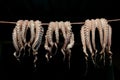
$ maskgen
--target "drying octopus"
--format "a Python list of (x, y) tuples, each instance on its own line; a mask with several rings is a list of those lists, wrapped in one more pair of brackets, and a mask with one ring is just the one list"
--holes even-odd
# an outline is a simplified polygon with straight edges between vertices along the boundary
[[(52, 52), (51, 51), (53, 46), (55, 45), (57, 49), (58, 48), (59, 40), (59, 31), (60, 29), (62, 33), (64, 38), (64, 44), (61, 49), (62, 52), (64, 56), (63, 60), (64, 59), (65, 59), (66, 54), (70, 54), (71, 52), (70, 48), (72, 48), (74, 44), (74, 34), (72, 32), (70, 22), (66, 21), (68, 22), (61, 22), (63, 21), (57, 22), (58, 21), (54, 22), (50, 22), (48, 29), (45, 36), (45, 45), (44, 46), (45, 48), (48, 52), (46, 55), (47, 60), (49, 61), (50, 58), (52, 58)], [(53, 32), (55, 32), (55, 34), (56, 42), (53, 42), (52, 38), (53, 40)]]
[[(108, 24), (106, 19), (100, 18), (102, 19), (98, 19), (94, 20), (95, 19), (90, 20), (86, 20), (84, 25), (82, 27), (80, 32), (81, 36), (81, 40), (83, 47), (83, 51), (85, 55), (85, 57), (86, 61), (88, 56), (87, 49), (88, 48), (92, 56), (92, 59), (95, 65), (95, 61), (94, 60), (96, 59), (96, 55), (97, 51), (95, 41), (95, 30), (98, 29), (100, 40), (100, 42), (102, 49), (100, 53), (100, 55), (103, 55), (104, 61), (104, 65), (105, 63), (105, 49), (107, 53), (108, 54), (110, 59), (111, 59), (111, 57), (112, 53), (110, 49), (111, 45), (111, 40), (112, 30), (110, 25)], [(92, 32), (92, 34), (90, 37), (90, 32)], [(92, 46), (91, 43), (91, 39), (92, 41)], [(90, 38), (92, 35), (92, 39)]]
[[(44, 30), (41, 25), (41, 22), (40, 21), (36, 21), (34, 22), (33, 20), (29, 21), (28, 20), (22, 21), (24, 20), (19, 20), (16, 24), (16, 26), (13, 30), (12, 36), (13, 42), (13, 44), (16, 50), (16, 52), (14, 52), (14, 55), (17, 59), (18, 61), (19, 59), (23, 52), (23, 54), (24, 56), (25, 54), (25, 47), (27, 46), (32, 47), (33, 53), (33, 55), (35, 58), (33, 62), (35, 63), (37, 59), (38, 48), (40, 47), (42, 39), (43, 33), (44, 35)], [(30, 30), (31, 36), (29, 41), (26, 40), (27, 32), (29, 28)], [(23, 51), (22, 53), (21, 51), (23, 50)]]

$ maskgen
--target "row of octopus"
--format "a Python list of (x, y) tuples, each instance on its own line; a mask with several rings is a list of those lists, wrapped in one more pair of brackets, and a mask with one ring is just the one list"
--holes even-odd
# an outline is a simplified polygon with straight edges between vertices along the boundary
[[(110, 60), (112, 57), (112, 53), (110, 49), (111, 48), (111, 44), (112, 30), (111, 26), (109, 25), (107, 20), (103, 18), (100, 19), (94, 19), (88, 20), (90, 19), (85, 20), (85, 22), (82, 26), (80, 30), (81, 40), (83, 51), (85, 55), (85, 59), (87, 62), (89, 56), (88, 51), (89, 51), (93, 62), (95, 65), (96, 56), (98, 52), (96, 46), (95, 42), (96, 43), (95, 39), (96, 35), (95, 34), (97, 29), (99, 33), (101, 47), (102, 47), (100, 52), (99, 53), (101, 56), (101, 58), (104, 58), (105, 54), (108, 54)], [(33, 61), (35, 68), (36, 66), (36, 62), (38, 58), (37, 56), (39, 48), (40, 48), (42, 41), (43, 36), (45, 32), (42, 22), (38, 20), (35, 21), (31, 20), (18, 20), (16, 23), (16, 25), (13, 30), (12, 36), (13, 44), (16, 50), (13, 55), (15, 56), (18, 61), (20, 61), (21, 54), (22, 55), (24, 56), (26, 52), (25, 51), (27, 45), (29, 53), (30, 55), (32, 49), (32, 54), (34, 57), (34, 61)], [(63, 43), (64, 43), (60, 49), (63, 55), (63, 60), (65, 60), (67, 54), (69, 63), (70, 63), (71, 52), (71, 48), (73, 48), (75, 42), (74, 38), (74, 34), (72, 31), (72, 27), (70, 21), (64, 21), (66, 22), (61, 21), (57, 21), (53, 22), (50, 22), (48, 25), (48, 27), (45, 36), (45, 40), (44, 47), (47, 52), (46, 52), (45, 56), (48, 62), (53, 56), (52, 50), (55, 45), (56, 49), (57, 50), (60, 43), (60, 36), (61, 34), (64, 39)], [(27, 34), (30, 33), (30, 37), (28, 41), (27, 37)], [(56, 36), (53, 36), (54, 35)], [(56, 40), (53, 40), (54, 39)], [(105, 60), (104, 61), (105, 63)]]

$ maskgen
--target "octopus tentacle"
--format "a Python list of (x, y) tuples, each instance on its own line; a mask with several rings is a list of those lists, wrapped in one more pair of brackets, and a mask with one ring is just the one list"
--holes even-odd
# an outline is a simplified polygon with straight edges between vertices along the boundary
[(85, 25), (83, 25), (80, 31), (81, 37), (82, 47), (83, 45), (82, 49), (83, 47), (83, 51), (85, 55), (85, 59), (87, 60), (89, 59), (87, 59), (88, 55), (86, 47), (85, 35), (86, 37), (85, 32)]
[(53, 57), (49, 54), (51, 54), (51, 48), (47, 45), (49, 44), (48, 41), (47, 34), (45, 37), (45, 43), (44, 48), (48, 51), (46, 55), (45, 56), (48, 62), (49, 60), (49, 58)]
[(31, 36), (29, 43), (28, 41), (28, 45), (30, 48), (33, 43), (35, 39), (35, 22), (32, 20), (29, 21), (29, 25)]
[(96, 19), (97, 28), (99, 32), (100, 42), (100, 43), (103, 48), (103, 31), (102, 26), (100, 20), (101, 19)]
[(64, 24), (66, 35), (65, 42), (62, 48), (64, 57), (63, 56), (63, 60), (65, 60), (66, 50), (67, 45), (70, 43), (71, 33), (72, 35), (71, 28), (72, 27), (70, 22), (66, 21)]
[(105, 19), (101, 19), (101, 21), (103, 29), (104, 35), (104, 37), (103, 41), (104, 39), (103, 44), (103, 50), (102, 51), (104, 52), (107, 42), (107, 37), (108, 39), (107, 35), (108, 37), (108, 30), (107, 21)]
[(26, 38), (27, 31), (28, 27), (27, 28), (28, 22), (28, 20), (24, 20), (26, 21), (23, 21), (22, 28), (22, 36), (21, 34), (22, 40), (24, 44), (27, 43)]
[(49, 39), (48, 40), (48, 41), (51, 46), (52, 48), (54, 44), (54, 43), (52, 39), (53, 35), (54, 27), (54, 22), (50, 22), (47, 33)]
[(97, 52), (95, 41), (95, 33), (96, 27), (95, 20), (92, 19), (91, 21), (91, 25), (92, 37), (92, 42), (93, 48), (95, 52), (95, 56)]
[[(59, 24), (59, 28), (61, 31), (63, 35), (64, 39), (64, 43), (63, 47), (66, 43), (66, 40), (65, 42), (67, 35), (66, 36), (66, 32), (65, 28), (66, 30), (65, 25), (63, 21), (60, 21)], [(63, 48), (62, 46), (61, 51), (63, 54), (63, 61), (65, 58), (65, 53)]]
[(18, 40), (18, 44), (19, 48), (20, 48), (18, 57), (20, 57), (21, 53), (22, 49), (23, 51), (24, 46), (22, 40), (22, 36), (21, 38), (22, 34), (22, 25), (23, 21), (21, 20), (19, 20), (18, 22), (17, 20), (16, 27), (17, 34), (18, 38), (17, 36)]
[(85, 25), (86, 33), (85, 31), (86, 38), (85, 36), (86, 42), (86, 44), (91, 54), (91, 57), (94, 64), (95, 64), (94, 59), (93, 60), (94, 53), (92, 49), (90, 38), (90, 34), (91, 22), (90, 20), (86, 20), (85, 23), (86, 27)]
[(55, 34), (56, 40), (55, 45), (57, 49), (58, 46), (57, 45), (59, 42), (59, 24), (56, 20), (55, 24), (54, 29), (55, 27)]
[(65, 30), (64, 23), (65, 22), (61, 21), (59, 23), (59, 28), (62, 32), (64, 39), (66, 38), (66, 34)]
[(112, 33), (112, 29), (110, 25), (108, 25), (109, 29), (108, 35), (108, 39), (107, 42), (108, 40), (106, 47), (106, 52), (108, 55), (110, 62), (110, 66), (112, 63), (112, 57), (111, 44)]
[[(104, 49), (103, 42), (104, 44), (104, 30), (102, 26), (103, 26), (101, 20), (100, 19), (96, 19), (97, 28), (99, 33), (100, 41), (101, 48)], [(101, 54), (106, 54), (102, 51), (100, 51), (99, 55), (100, 53), (100, 61), (103, 57)], [(104, 62), (105, 64), (105, 61)]]
[(39, 36), (36, 44), (34, 48), (37, 52), (41, 44), (43, 35), (44, 34), (44, 30), (42, 26), (41, 27), (41, 22), (38, 21), (38, 23), (36, 20), (35, 25), (36, 23), (36, 27), (38, 27), (40, 32), (39, 31)]
[(110, 25), (108, 25), (109, 29), (108, 40), (107, 47), (108, 45), (108, 51), (107, 51), (111, 58), (112, 53), (111, 50), (111, 43), (112, 33), (112, 29)]
[(15, 56), (18, 61), (19, 59), (19, 55), (18, 57), (19, 53), (19, 49), (17, 37), (16, 26), (13, 30), (12, 36), (13, 44), (16, 50), (13, 55)]
[[(38, 44), (40, 36), (40, 23), (37, 19), (37, 21), (35, 21), (35, 28), (36, 32), (35, 36), (35, 40), (32, 46), (33, 51), (34, 61), (32, 62), (36, 63), (37, 59), (38, 49), (37, 51), (36, 45)], [(36, 67), (36, 64), (33, 65)]]
[(46, 37), (45, 40), (46, 38), (45, 45), (46, 46), (44, 46), (47, 51), (48, 49), (48, 52), (45, 56), (47, 59), (48, 62), (51, 57), (52, 59), (52, 56), (51, 51), (54, 44), (53, 40), (52, 39), (54, 28), (54, 22), (50, 22), (49, 25), (48, 29), (46, 33)]
[(104, 36), (103, 43), (103, 47), (100, 53), (101, 54), (103, 54), (104, 64), (105, 66), (105, 49), (107, 44), (108, 32), (108, 25), (107, 27), (108, 23), (107, 25), (107, 20), (102, 18), (103, 19), (100, 19), (102, 25)]
[(23, 21), (22, 26), (21, 34), (22, 32), (21, 37), (22, 41), (24, 45), (23, 46), (23, 51), (24, 49), (23, 56), (25, 55), (25, 48), (27, 44), (26, 38), (28, 27), (28, 20), (24, 20), (26, 21)]
[(70, 69), (70, 62), (71, 54), (71, 50), (70, 50), (74, 45), (74, 41), (75, 43), (74, 39), (74, 35), (73, 32), (70, 40), (70, 43), (68, 44), (66, 49), (68, 53), (67, 52), (68, 56), (69, 66)]

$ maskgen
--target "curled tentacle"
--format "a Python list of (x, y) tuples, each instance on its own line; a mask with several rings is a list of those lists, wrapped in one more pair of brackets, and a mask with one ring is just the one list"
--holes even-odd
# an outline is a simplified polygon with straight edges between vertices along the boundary
[(47, 60), (48, 62), (49, 60), (52, 56), (50, 55), (51, 51), (51, 48), (47, 45), (49, 44), (48, 41), (47, 34), (45, 37), (45, 43), (44, 48), (48, 51), (46, 55), (45, 56)]
[(46, 33), (45, 40), (45, 47), (44, 45), (45, 48), (48, 52), (45, 56), (47, 59), (48, 62), (51, 57), (52, 59), (52, 51), (51, 53), (52, 49), (52, 48), (54, 44), (53, 39), (52, 41), (53, 37), (54, 27), (55, 26), (54, 22), (50, 22), (48, 29)]
[(13, 30), (12, 36), (13, 44), (15, 48), (16, 51), (15, 51), (13, 55), (15, 56), (18, 61), (19, 59), (19, 55), (18, 57), (19, 53), (19, 49), (18, 42), (18, 37), (17, 39), (18, 35), (17, 37), (16, 26)]
[(67, 45), (67, 49), (71, 49), (74, 45), (74, 41), (75, 43), (74, 38), (74, 34), (72, 32), (72, 35), (70, 39), (70, 43)]
[(20, 57), (21, 53), (22, 49), (23, 51), (24, 46), (22, 40), (22, 36), (21, 38), (22, 34), (22, 25), (23, 21), (22, 20), (18, 20), (20, 21), (17, 21), (16, 26), (16, 31), (18, 38), (17, 36), (18, 40), (18, 45), (20, 49), (19, 48), (19, 53), (18, 57)]

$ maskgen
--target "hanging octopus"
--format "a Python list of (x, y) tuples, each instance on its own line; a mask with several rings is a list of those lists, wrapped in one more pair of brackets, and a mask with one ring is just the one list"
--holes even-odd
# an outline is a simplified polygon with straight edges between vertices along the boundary
[[(86, 20), (84, 25), (82, 27), (80, 33), (81, 31), (81, 39), (83, 47), (83, 51), (85, 55), (85, 57), (86, 61), (88, 56), (87, 49), (88, 48), (92, 56), (92, 60), (94, 64), (95, 64), (97, 52), (95, 41), (95, 30), (97, 29), (99, 33), (101, 48), (102, 46), (102, 50), (100, 51), (101, 59), (103, 59), (104, 64), (105, 66), (105, 59), (106, 51), (109, 56), (110, 61), (111, 59), (112, 53), (110, 49), (111, 45), (111, 39), (112, 31), (111, 27), (108, 23), (106, 19), (102, 18), (100, 19), (95, 19), (97, 20), (90, 19), (92, 20)], [(90, 33), (91, 31), (92, 35), (90, 37)], [(92, 40), (92, 44), (91, 45), (91, 40)], [(92, 39), (91, 38), (92, 36)], [(96, 57), (93, 57), (94, 56)]]
[[(29, 46), (31, 49), (32, 47), (33, 55), (35, 57), (33, 62), (34, 62), (35, 65), (33, 66), (36, 66), (35, 61), (36, 63), (37, 58), (38, 50), (41, 44), (42, 39), (44, 32), (44, 30), (41, 25), (41, 22), (37, 20), (37, 21), (34, 22), (33, 20), (29, 21), (28, 20), (22, 21), (24, 20), (20, 20), (16, 23), (16, 27), (13, 29), (12, 39), (13, 37), (13, 44), (16, 50), (16, 52), (14, 52), (14, 55), (17, 59), (18, 60), (20, 61), (20, 59), (19, 59), (23, 52), (23, 57), (25, 54), (25, 50), (26, 46)], [(29, 28), (30, 28), (30, 30), (31, 36), (29, 41), (26, 40), (27, 33)]]
[[(66, 22), (61, 21), (59, 22), (55, 21), (57, 22), (50, 22), (48, 29), (45, 36), (45, 45), (44, 46), (45, 48), (48, 52), (46, 55), (47, 60), (49, 61), (49, 60), (52, 56), (53, 55), (51, 51), (53, 46), (55, 45), (56, 48), (58, 48), (59, 40), (59, 29), (63, 35), (64, 39), (64, 44), (61, 49), (61, 50), (63, 54), (63, 59), (64, 61), (67, 54), (69, 56), (68, 61), (70, 61), (71, 51), (70, 49), (73, 47), (74, 43), (74, 34), (72, 33), (71, 26), (70, 22), (66, 21)], [(56, 41), (54, 43), (52, 39), (53, 39), (53, 34), (55, 31), (55, 37)]]

